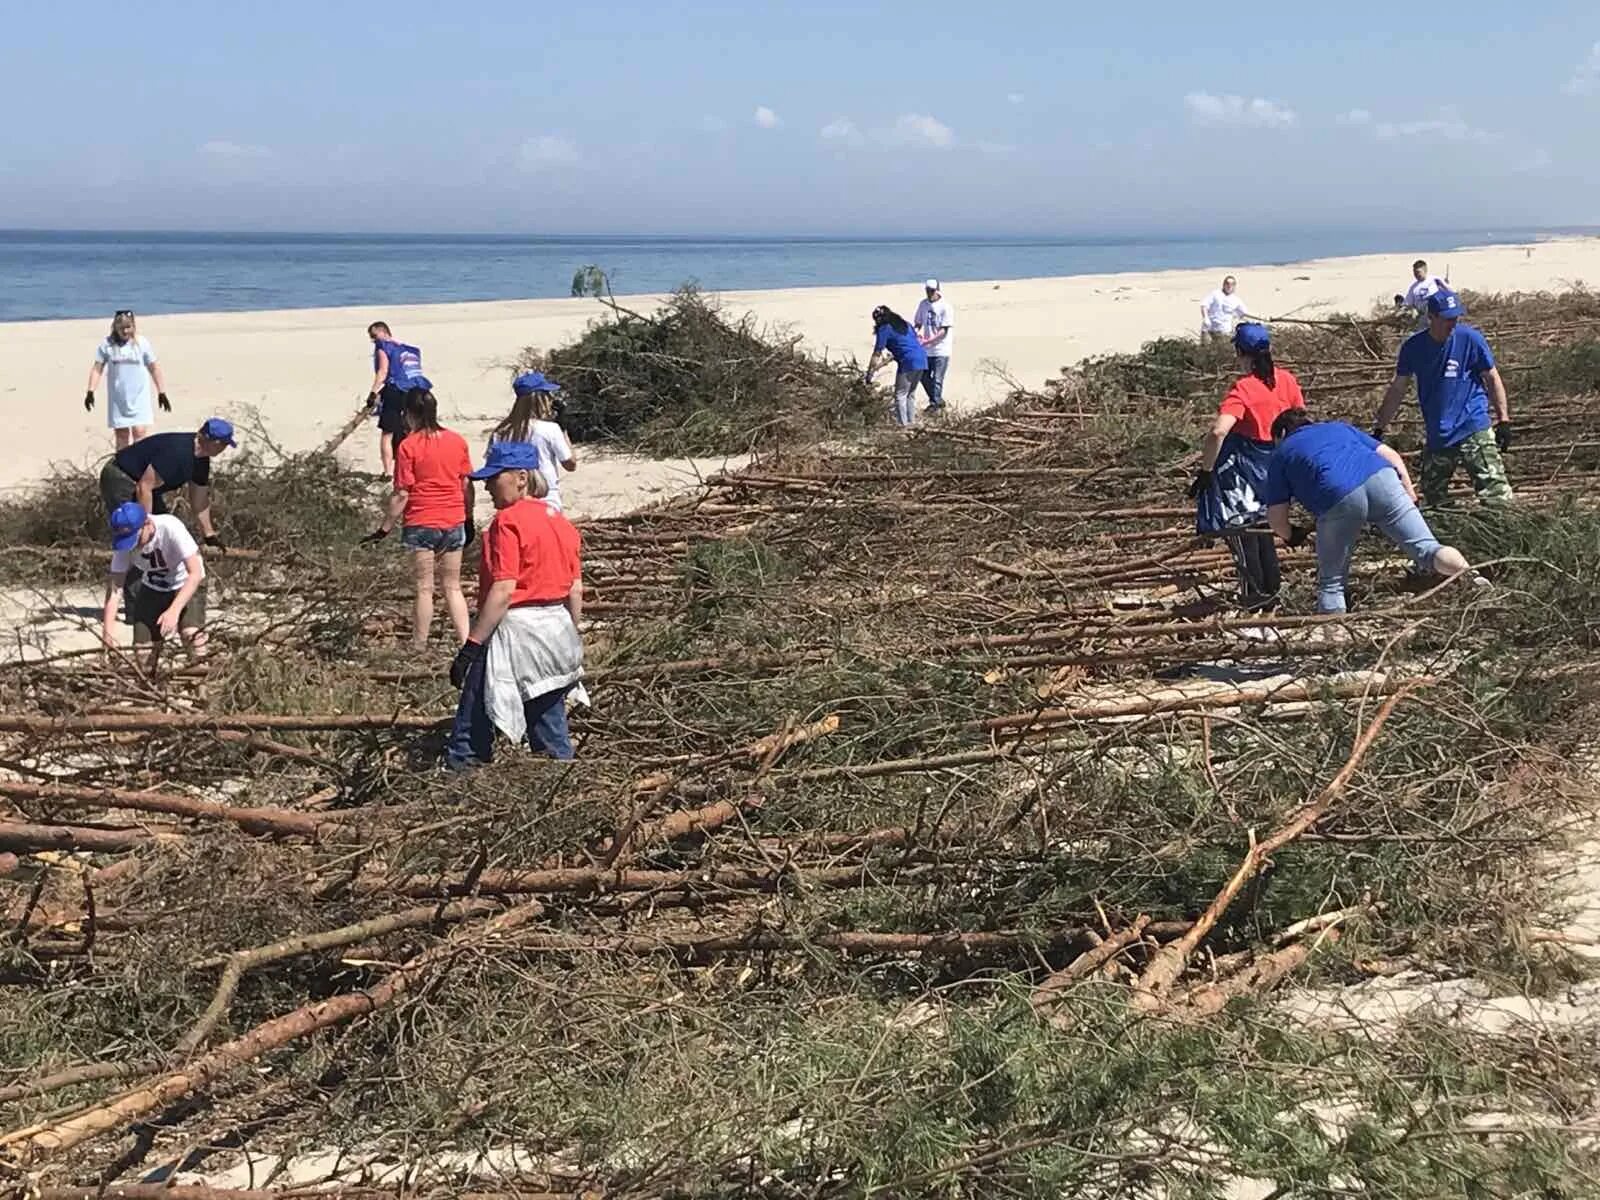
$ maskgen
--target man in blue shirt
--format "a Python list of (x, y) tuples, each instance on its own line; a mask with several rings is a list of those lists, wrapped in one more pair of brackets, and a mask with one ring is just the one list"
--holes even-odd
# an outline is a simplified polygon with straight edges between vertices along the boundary
[(1448, 486), (1457, 466), (1465, 466), (1479, 500), (1488, 503), (1507, 503), (1513, 498), (1501, 453), (1510, 447), (1512, 430), (1505, 387), (1488, 344), (1477, 329), (1458, 320), (1466, 311), (1455, 292), (1443, 287), (1427, 298), (1428, 327), (1405, 340), (1399, 353), (1395, 377), (1384, 394), (1372, 435), (1381, 440), (1388, 423), (1394, 418), (1412, 377), (1417, 381), (1419, 404), (1427, 431), (1421, 471), (1423, 497), (1430, 506), (1448, 504)]
[(1316, 548), (1319, 574), (1318, 611), (1338, 614), (1346, 610), (1345, 585), (1356, 541), (1366, 523), (1373, 524), (1410, 557), (1418, 569), (1451, 577), (1469, 568), (1460, 552), (1437, 541), (1415, 504), (1416, 494), (1402, 457), (1396, 451), (1350, 425), (1340, 422), (1314, 422), (1302, 407), (1281, 412), (1271, 427), (1276, 448), (1268, 466), (1265, 487), (1268, 523), (1276, 535), (1294, 545), (1289, 518), (1289, 501), (1298, 500), (1316, 519)]

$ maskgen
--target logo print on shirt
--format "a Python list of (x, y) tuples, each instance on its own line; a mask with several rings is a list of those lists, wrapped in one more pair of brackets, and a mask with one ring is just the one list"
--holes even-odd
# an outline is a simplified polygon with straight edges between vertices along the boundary
[(1449, 379), (1455, 379), (1459, 377), (1459, 364), (1458, 360), (1452, 359), (1447, 359), (1445, 367), (1444, 378)]

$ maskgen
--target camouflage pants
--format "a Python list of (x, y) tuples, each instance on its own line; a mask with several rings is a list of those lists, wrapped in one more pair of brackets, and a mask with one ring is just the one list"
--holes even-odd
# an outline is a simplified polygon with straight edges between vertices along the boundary
[(1480, 430), (1453, 446), (1437, 452), (1424, 452), (1421, 463), (1421, 486), (1424, 502), (1431, 507), (1447, 506), (1450, 502), (1448, 491), (1450, 481), (1458, 466), (1465, 467), (1479, 501), (1491, 504), (1503, 504), (1512, 501), (1513, 495), (1506, 474), (1503, 460), (1491, 430)]

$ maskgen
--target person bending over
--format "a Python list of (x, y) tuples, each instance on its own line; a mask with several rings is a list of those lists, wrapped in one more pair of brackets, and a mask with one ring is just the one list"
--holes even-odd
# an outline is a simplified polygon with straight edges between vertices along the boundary
[(155, 673), (164, 640), (177, 631), (191, 659), (204, 655), (206, 610), (205, 569), (198, 544), (178, 517), (166, 514), (151, 514), (135, 500), (121, 503), (110, 515), (113, 555), (106, 581), (103, 605), (102, 640), (106, 653), (116, 646), (113, 631), (120, 594), (135, 645), (151, 645), (147, 671)]
[(871, 312), (875, 338), (873, 352), (867, 365), (865, 379), (868, 384), (887, 358), (893, 358), (897, 366), (894, 387), (894, 417), (902, 428), (910, 428), (914, 421), (914, 394), (928, 366), (927, 352), (909, 322), (886, 306), (879, 306)]
[(103, 466), (99, 479), (101, 495), (108, 514), (127, 501), (134, 500), (148, 513), (159, 516), (167, 512), (165, 496), (180, 488), (187, 488), (189, 503), (205, 544), (220, 551), (226, 548), (212, 521), (210, 505), (211, 460), (237, 444), (232, 424), (221, 417), (211, 417), (194, 433), (177, 432), (151, 435), (119, 451)]

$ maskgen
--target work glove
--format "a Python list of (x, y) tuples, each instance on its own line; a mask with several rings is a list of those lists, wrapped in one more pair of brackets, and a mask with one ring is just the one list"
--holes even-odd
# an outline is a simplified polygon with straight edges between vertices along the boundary
[(84, 408), (86, 412), (93, 411), (96, 403), (94, 390), (87, 390), (84, 399)]
[(370, 545), (375, 544), (383, 540), (389, 535), (390, 531), (386, 529), (379, 528), (366, 535), (359, 539), (359, 544), (364, 545)]
[(1374, 425), (1370, 432), (1370, 436), (1380, 443), (1384, 441), (1386, 429), (1383, 425)]
[(1198, 470), (1186, 493), (1190, 499), (1197, 499), (1210, 487), (1212, 480), (1212, 470)]
[(377, 410), (379, 402), (379, 393), (375, 392), (369, 392), (366, 401), (366, 407), (369, 412)]
[(1497, 447), (1501, 452), (1508, 451), (1511, 446), (1513, 431), (1510, 419), (1495, 423), (1494, 430), (1494, 436)]
[(869, 371), (863, 373), (863, 382), (867, 385), (871, 386), (873, 379), (873, 373)]
[(158, 393), (157, 402), (161, 411), (171, 413), (172, 407), (170, 400), (165, 392)]
[(1405, 304), (1405, 297), (1401, 294), (1394, 294), (1394, 306), (1397, 308), (1402, 308)]
[(1290, 548), (1297, 548), (1303, 546), (1314, 531), (1313, 527), (1291, 524), (1287, 543)]
[(465, 527), (465, 534), (464, 547), (471, 545), (475, 538), (477, 533), (474, 516), (469, 513), (465, 519), (464, 523)]
[(486, 658), (486, 645), (468, 639), (458, 650), (452, 661), (449, 672), (449, 678), (452, 685), (459, 690), (464, 687), (468, 672), (474, 664), (481, 662)]
[(225, 552), (227, 548), (226, 543), (220, 534), (213, 533), (203, 537), (203, 544), (220, 552)]

